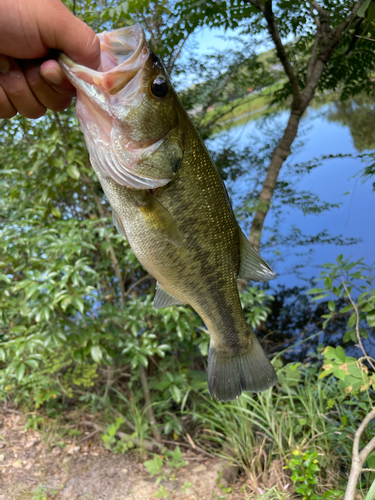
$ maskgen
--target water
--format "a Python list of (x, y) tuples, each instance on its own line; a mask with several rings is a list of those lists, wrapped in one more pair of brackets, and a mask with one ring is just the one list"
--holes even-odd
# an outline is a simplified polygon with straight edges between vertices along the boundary
[[(277, 220), (270, 212), (266, 220), (266, 225), (270, 227), (277, 223), (280, 233), (286, 235), (293, 231), (293, 225), (312, 236), (324, 230), (331, 236), (339, 235), (362, 240), (354, 245), (308, 244), (304, 246), (285, 245), (263, 249), (262, 253), (273, 266), (278, 275), (275, 284), (284, 284), (288, 286), (305, 285), (307, 280), (318, 275), (322, 264), (335, 261), (337, 256), (341, 253), (356, 260), (363, 258), (368, 265), (375, 261), (375, 195), (372, 191), (373, 178), (365, 182), (356, 174), (367, 165), (356, 156), (365, 148), (375, 150), (375, 133), (372, 133), (374, 103), (350, 103), (343, 106), (331, 103), (318, 109), (310, 109), (302, 121), (299, 135), (296, 142), (302, 141), (303, 145), (288, 161), (291, 166), (327, 155), (352, 154), (351, 158), (336, 158), (324, 161), (321, 166), (302, 176), (294, 176), (294, 185), (301, 189), (310, 191), (329, 203), (341, 203), (340, 207), (318, 214), (304, 215), (302, 211), (287, 206), (282, 209), (283, 221)], [(269, 138), (267, 133), (260, 131), (260, 120), (253, 120), (236, 126), (221, 134), (213, 141), (213, 145), (224, 142), (234, 144), (241, 148), (247, 146), (258, 147)], [(233, 203), (237, 209), (241, 199), (249, 190), (251, 171), (227, 185), (233, 194)], [(288, 112), (280, 112), (273, 120), (277, 125), (279, 131), (283, 130), (288, 118)], [(263, 242), (267, 241), (271, 233), (266, 230), (263, 236)], [(363, 125), (363, 134), (358, 132), (358, 122)], [(294, 268), (297, 264), (302, 266), (297, 273)], [(291, 175), (283, 173), (282, 177), (291, 179)], [(277, 252), (281, 252), (283, 258), (277, 257)]]

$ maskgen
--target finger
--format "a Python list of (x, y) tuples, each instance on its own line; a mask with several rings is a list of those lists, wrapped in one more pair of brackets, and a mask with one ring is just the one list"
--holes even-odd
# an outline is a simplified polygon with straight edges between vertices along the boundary
[(9, 71), (0, 73), (0, 84), (12, 105), (21, 114), (29, 118), (40, 118), (46, 111), (46, 109), (36, 98), (29, 87), (21, 69), (17, 62), (11, 58), (7, 58), (9, 63)]
[(69, 81), (63, 72), (60, 66), (56, 60), (51, 59), (42, 63), (40, 67), (40, 74), (50, 85), (54, 87), (56, 91), (64, 95), (72, 97), (76, 95), (76, 91), (73, 85)]
[(0, 119), (9, 119), (16, 115), (17, 111), (8, 99), (6, 94), (0, 85)]
[(39, 28), (44, 44), (48, 47), (60, 50), (77, 63), (87, 66), (93, 69), (97, 69), (100, 63), (100, 41), (94, 32), (83, 22), (77, 18), (60, 2), (55, 0), (46, 3), (46, 8), (51, 10), (50, 14), (43, 16), (42, 27), (39, 20)]
[(22, 61), (22, 67), (27, 83), (38, 101), (44, 106), (55, 111), (61, 111), (65, 109), (70, 105), (74, 92), (68, 91), (65, 93), (60, 93), (48, 84), (40, 74), (40, 61)]

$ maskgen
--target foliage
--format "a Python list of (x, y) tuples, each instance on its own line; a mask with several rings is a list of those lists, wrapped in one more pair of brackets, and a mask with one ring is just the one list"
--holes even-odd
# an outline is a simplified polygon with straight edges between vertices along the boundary
[(152, 477), (157, 476), (156, 480), (156, 484), (167, 478), (167, 474), (164, 470), (178, 469), (187, 465), (187, 461), (182, 460), (182, 455), (180, 447), (176, 446), (173, 452), (167, 452), (166, 456), (154, 455), (154, 458), (145, 462), (144, 461), (144, 465), (151, 476)]
[[(101, 436), (105, 444), (106, 449), (111, 450), (115, 453), (124, 453), (130, 449), (135, 448), (133, 443), (130, 438), (128, 441), (116, 440), (115, 436), (117, 431), (120, 427), (125, 421), (120, 415), (113, 424), (109, 425), (106, 430), (106, 433)], [(134, 432), (130, 437), (136, 437), (138, 433)]]
[(325, 364), (321, 377), (333, 374), (338, 380), (338, 386), (341, 391), (346, 393), (350, 392), (357, 393), (364, 391), (368, 394), (369, 386), (375, 388), (375, 382), (372, 374), (368, 375), (368, 368), (359, 360), (354, 357), (347, 356), (341, 346), (336, 347), (338, 348), (327, 347), (324, 352)]
[(366, 496), (365, 496), (364, 500), (372, 500), (374, 498), (375, 494), (375, 479), (371, 486)]
[[(366, 351), (362, 338), (367, 339), (375, 326), (373, 319), (375, 311), (375, 300), (372, 271), (373, 266), (369, 267), (364, 265), (361, 260), (357, 262), (350, 262), (339, 255), (335, 264), (326, 264), (325, 266), (329, 271), (323, 272), (321, 276), (324, 280), (324, 289), (314, 289), (309, 292), (317, 295), (314, 300), (327, 297), (330, 292), (338, 297), (344, 296), (349, 304), (337, 312), (340, 313), (349, 313), (348, 328), (343, 340), (350, 340), (357, 342), (356, 346), (362, 354), (358, 359), (347, 355), (341, 345), (336, 348), (327, 347), (324, 352), (325, 362), (320, 378), (331, 376), (339, 380), (337, 385), (342, 394), (353, 394), (356, 399), (351, 404), (365, 409), (367, 414), (354, 434), (353, 445), (353, 456), (346, 494), (346, 498), (352, 498), (365, 461), (372, 465), (375, 446), (375, 441), (367, 427), (369, 423), (375, 416), (373, 395), (375, 387), (375, 381), (373, 373), (375, 369), (375, 360)], [(337, 314), (335, 310), (335, 302), (328, 302), (329, 314), (324, 315), (326, 325)], [(360, 440), (365, 438), (365, 445), (360, 452)], [(365, 393), (368, 401), (367, 405), (361, 393)], [(371, 484), (367, 497), (373, 488)]]
[(344, 492), (339, 490), (328, 490), (322, 495), (316, 493), (316, 489), (318, 484), (318, 474), (321, 470), (319, 464), (319, 453), (307, 451), (303, 452), (299, 449), (293, 450), (293, 458), (287, 461), (287, 466), (283, 467), (292, 471), (291, 479), (295, 485), (295, 491), (301, 495), (303, 500), (318, 500), (322, 498), (333, 500), (333, 499), (341, 499)]
[[(358, 338), (356, 328), (358, 311), (358, 321), (359, 333), (361, 338), (368, 339), (370, 331), (372, 333), (375, 326), (375, 296), (373, 270), (373, 266), (368, 266), (363, 263), (363, 259), (356, 262), (352, 262), (347, 259), (345, 259), (341, 253), (337, 258), (337, 263), (329, 263), (322, 265), (325, 269), (317, 280), (324, 282), (324, 288), (320, 287), (310, 289), (308, 293), (314, 296), (314, 300), (319, 300), (329, 297), (336, 300), (328, 300), (328, 306), (329, 312), (321, 317), (325, 318), (324, 328), (328, 323), (341, 315), (348, 316), (347, 327), (343, 340), (345, 342), (357, 342)], [(337, 310), (336, 306), (337, 302), (342, 304), (342, 300), (346, 304)], [(351, 296), (352, 292), (358, 295), (355, 304)]]
[[(322, 485), (329, 483), (339, 486), (342, 480), (340, 472), (350, 465), (351, 443), (347, 436), (352, 434), (367, 413), (368, 405), (358, 403), (351, 393), (342, 394), (334, 380), (321, 378), (315, 362), (313, 365), (294, 363), (283, 366), (277, 359), (274, 363), (279, 379), (279, 385), (258, 395), (243, 394), (238, 401), (222, 404), (204, 398), (193, 415), (193, 420), (199, 425), (195, 438), (201, 445), (239, 465), (247, 473), (252, 489), (256, 491), (260, 484), (268, 484), (273, 466), (280, 461), (286, 464), (292, 457), (292, 452), (297, 449), (302, 452), (319, 453), (319, 464), (321, 469), (318, 475), (319, 493), (323, 495)], [(374, 435), (373, 429), (367, 437)]]

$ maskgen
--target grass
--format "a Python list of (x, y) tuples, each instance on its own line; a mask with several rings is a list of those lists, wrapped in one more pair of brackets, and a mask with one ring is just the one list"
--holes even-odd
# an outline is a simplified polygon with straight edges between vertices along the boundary
[(318, 379), (313, 369), (300, 366), (296, 364), (287, 366), (279, 370), (280, 386), (256, 395), (245, 393), (238, 400), (224, 404), (206, 398), (200, 407), (199, 413), (194, 413), (194, 419), (199, 425), (195, 438), (201, 446), (239, 466), (247, 476), (247, 483), (254, 493), (259, 492), (259, 488), (291, 488), (292, 482), (289, 473), (283, 468), (291, 457), (294, 450), (317, 452), (321, 471), (319, 475), (319, 492), (339, 486), (343, 481), (340, 468), (348, 466), (352, 443), (350, 439), (343, 440), (339, 437), (347, 433), (342, 424), (345, 420), (345, 407), (337, 403), (340, 394), (334, 381)]
[(262, 490), (260, 487), (258, 491), (259, 493), (255, 495), (256, 496), (252, 495), (246, 497), (245, 500), (287, 500), (292, 498), (291, 494), (287, 492), (283, 491), (281, 491), (278, 487), (274, 487), (267, 490)]
[[(268, 113), (279, 110), (288, 108), (284, 105), (271, 105), (275, 91), (279, 89), (283, 84), (282, 82), (266, 88), (256, 94), (253, 93), (236, 99), (207, 112), (203, 118), (200, 126), (204, 128), (210, 124), (215, 122), (213, 134), (223, 130), (229, 129), (235, 126), (243, 125), (250, 120), (256, 120)], [(318, 109), (322, 106), (330, 103), (334, 101), (338, 101), (340, 97), (339, 91), (316, 95), (310, 105), (311, 108)]]
[(220, 129), (226, 128), (226, 125), (232, 126), (233, 122), (241, 118), (242, 117), (248, 119), (250, 114), (254, 120), (255, 119), (265, 112), (265, 108), (269, 106), (272, 100), (274, 92), (281, 87), (282, 83), (278, 83), (260, 91), (259, 93), (255, 94), (254, 93), (236, 99), (207, 112), (204, 117), (201, 125), (204, 127), (213, 122), (219, 117), (216, 122)]

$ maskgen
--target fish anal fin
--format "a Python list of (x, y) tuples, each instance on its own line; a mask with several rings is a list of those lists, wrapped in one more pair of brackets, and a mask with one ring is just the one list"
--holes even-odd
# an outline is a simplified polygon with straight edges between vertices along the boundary
[(126, 238), (127, 238), (126, 234), (125, 229), (121, 220), (116, 211), (112, 209), (112, 214), (113, 224), (114, 226), (118, 231), (121, 234)]
[(163, 289), (159, 283), (157, 283), (157, 287), (154, 300), (153, 303), (153, 307), (154, 309), (158, 309), (168, 307), (172, 305), (183, 305), (183, 302), (173, 296)]
[(183, 243), (183, 235), (170, 213), (156, 197), (150, 193), (146, 192), (144, 204), (140, 204), (140, 208), (143, 218), (151, 229), (164, 235), (165, 239), (177, 247), (181, 247)]
[(271, 280), (276, 278), (276, 274), (268, 264), (253, 247), (240, 228), (239, 227), (240, 239), (240, 267), (238, 275), (238, 279), (245, 279), (262, 282)]

